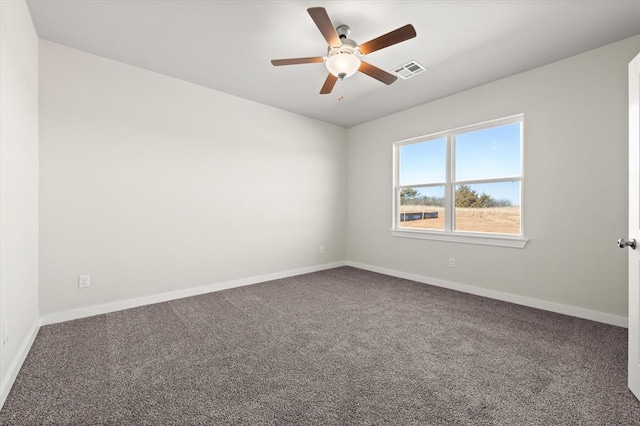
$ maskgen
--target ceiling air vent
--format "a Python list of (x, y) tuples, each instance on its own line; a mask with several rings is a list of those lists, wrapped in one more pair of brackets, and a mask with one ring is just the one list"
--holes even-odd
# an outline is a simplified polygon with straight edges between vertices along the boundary
[(427, 69), (414, 60), (413, 60), (401, 66), (394, 69), (394, 73), (403, 79), (408, 79), (426, 70)]

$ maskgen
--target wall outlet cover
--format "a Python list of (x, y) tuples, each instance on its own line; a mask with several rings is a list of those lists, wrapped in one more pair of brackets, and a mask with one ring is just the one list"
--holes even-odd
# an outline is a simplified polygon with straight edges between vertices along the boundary
[(80, 275), (78, 278), (78, 287), (81, 288), (86, 288), (90, 287), (90, 275)]

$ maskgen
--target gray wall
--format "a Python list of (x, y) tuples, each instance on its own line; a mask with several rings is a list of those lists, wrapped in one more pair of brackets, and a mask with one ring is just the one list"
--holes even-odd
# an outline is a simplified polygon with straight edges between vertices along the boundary
[[(496, 292), (569, 306), (620, 317), (627, 317), (627, 252), (617, 248), (615, 241), (627, 234), (627, 167), (628, 113), (627, 64), (640, 50), (640, 35), (605, 47), (401, 112), (348, 130), (348, 240), (347, 258), (356, 265), (422, 277), (424, 281), (452, 283), (474, 287), (479, 294)], [(524, 227), (530, 243), (523, 249), (482, 246), (392, 237), (389, 233), (392, 220), (392, 144), (396, 141), (515, 114), (525, 114), (524, 192), (525, 206)], [(457, 268), (448, 268), (449, 257), (456, 258)], [(427, 73), (415, 78), (429, 78)]]
[[(4, 401), (12, 383), (37, 331), (39, 317), (38, 310), (38, 39), (25, 2), (1, 2), (0, 3), (0, 93), (0, 209), (2, 216), (0, 223), (0, 333), (0, 374), (1, 381), (0, 407)], [(7, 341), (4, 345), (4, 323), (8, 325)]]
[[(40, 308), (42, 316), (224, 282), (344, 261), (346, 257), (346, 150), (344, 129), (42, 40), (40, 46), (40, 271)], [(76, 282), (80, 274), (91, 274), (91, 288), (78, 290)]]

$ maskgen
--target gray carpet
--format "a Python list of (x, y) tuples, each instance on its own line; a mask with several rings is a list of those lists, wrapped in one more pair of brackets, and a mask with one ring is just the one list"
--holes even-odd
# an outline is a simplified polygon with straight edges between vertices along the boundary
[(483, 298), (347, 267), (330, 270), (42, 327), (0, 415), (1, 425), (69, 424), (74, 425), (166, 425), (227, 424), (250, 425), (354, 425), (640, 425), (640, 404), (626, 388), (627, 333), (624, 329)]

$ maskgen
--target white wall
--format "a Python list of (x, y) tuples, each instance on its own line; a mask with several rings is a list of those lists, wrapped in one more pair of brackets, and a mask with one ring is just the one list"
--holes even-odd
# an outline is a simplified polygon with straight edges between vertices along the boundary
[[(627, 64), (640, 50), (640, 35), (596, 50), (401, 112), (348, 130), (348, 259), (357, 264), (415, 275), (433, 281), (466, 285), (622, 317), (627, 317), (627, 252), (617, 248), (615, 241), (627, 235), (627, 145), (628, 135)], [(390, 237), (392, 196), (392, 143), (399, 140), (511, 115), (525, 113), (525, 232), (530, 241), (524, 249), (503, 248)], [(456, 258), (456, 269), (448, 268), (448, 257)], [(428, 78), (428, 72), (416, 78)]]
[(0, 341), (0, 406), (3, 404), (11, 386), (38, 329), (38, 120), (38, 40), (25, 1), (9, 2), (1, 1), (0, 6), (0, 208), (1, 213), (0, 230), (0, 325), (8, 323), (7, 343), (4, 345), (4, 329)]
[[(316, 267), (346, 259), (346, 150), (344, 129), (49, 42), (40, 41), (40, 309), (43, 316), (81, 308), (190, 289), (194, 287)], [(91, 274), (91, 288), (79, 290), (76, 285), (79, 274)], [(325, 254), (318, 253), (321, 245), (325, 247)]]

